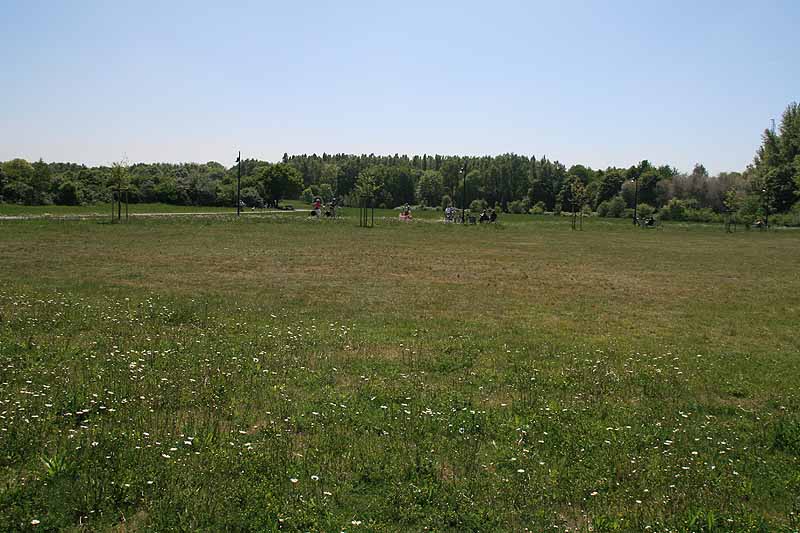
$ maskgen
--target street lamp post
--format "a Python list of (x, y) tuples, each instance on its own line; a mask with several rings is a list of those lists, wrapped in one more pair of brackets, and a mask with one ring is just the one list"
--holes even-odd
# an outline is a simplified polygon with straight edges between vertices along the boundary
[(241, 153), (239, 150), (238, 156), (236, 161), (238, 165), (237, 172), (237, 200), (236, 198), (237, 206), (237, 216), (240, 216), (241, 208), (241, 203), (240, 194), (241, 190), (240, 186), (241, 174)]
[(638, 176), (635, 176), (633, 179), (635, 185), (634, 208), (633, 223), (635, 226), (638, 222)]

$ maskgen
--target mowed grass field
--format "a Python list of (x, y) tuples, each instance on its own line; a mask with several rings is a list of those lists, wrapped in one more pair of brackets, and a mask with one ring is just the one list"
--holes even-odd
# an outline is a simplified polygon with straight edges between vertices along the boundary
[(378, 212), (374, 229), (358, 229), (355, 211), (339, 220), (311, 221), (303, 213), (232, 217), (138, 219), (130, 223), (46, 220), (0, 221), (0, 523), (5, 530), (166, 531), (797, 531), (800, 526), (800, 275), (800, 231), (724, 233), (721, 227), (671, 224), (660, 230), (636, 230), (629, 221), (585, 220), (583, 231), (571, 231), (568, 218), (505, 216), (498, 225), (465, 227), (424, 220), (399, 224), (395, 212)]

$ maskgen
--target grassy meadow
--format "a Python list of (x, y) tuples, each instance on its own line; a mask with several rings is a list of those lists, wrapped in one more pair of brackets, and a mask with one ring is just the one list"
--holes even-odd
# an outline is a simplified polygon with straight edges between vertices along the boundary
[(495, 226), (444, 225), (429, 211), (410, 224), (396, 221), (396, 212), (376, 211), (376, 227), (359, 229), (354, 210), (337, 220), (309, 221), (306, 213), (138, 219), (124, 225), (100, 220), (0, 220), (0, 528), (9, 530), (132, 531), (797, 531), (800, 526), (800, 232), (789, 230), (724, 232), (720, 226), (673, 224), (657, 230), (636, 229), (625, 220), (586, 219), (583, 231), (571, 231), (567, 217), (502, 216)]

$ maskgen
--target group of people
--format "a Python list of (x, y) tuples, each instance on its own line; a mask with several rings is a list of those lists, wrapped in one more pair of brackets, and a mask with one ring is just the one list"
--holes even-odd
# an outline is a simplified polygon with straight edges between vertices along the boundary
[[(494, 223), (497, 219), (497, 214), (495, 209), (490, 208), (488, 209), (483, 209), (477, 221), (480, 223)], [(451, 206), (445, 209), (445, 223), (450, 223), (457, 222), (458, 218), (457, 214), (458, 210)], [(475, 217), (471, 216), (472, 215), (467, 216), (466, 213), (462, 213), (462, 217), (465, 222), (468, 218), (471, 224), (476, 222)]]
[(413, 218), (410, 205), (406, 203), (401, 210), (401, 212), (399, 216), (400, 220), (405, 221), (409, 221), (413, 219)]
[(313, 216), (319, 219), (324, 215), (325, 217), (336, 218), (337, 198), (333, 197), (329, 203), (325, 205), (320, 197), (315, 197), (312, 205), (312, 209), (308, 216)]
[(492, 208), (493, 209), (484, 209), (481, 214), (479, 220), (480, 223), (488, 223), (486, 222), (492, 223), (497, 220), (497, 215), (496, 211)]
[[(315, 197), (312, 206), (309, 216), (319, 218), (323, 216), (330, 218), (336, 218), (337, 199), (334, 197), (326, 206), (320, 197)], [(493, 209), (489, 208), (482, 211), (477, 221), (481, 223), (494, 223), (497, 219), (497, 212)], [(401, 221), (413, 221), (412, 208), (407, 202), (401, 209), (399, 217)], [(457, 209), (449, 205), (444, 211), (445, 217), (445, 223), (452, 223), (457, 221)], [(470, 223), (476, 223), (475, 217), (470, 215), (469, 218)]]

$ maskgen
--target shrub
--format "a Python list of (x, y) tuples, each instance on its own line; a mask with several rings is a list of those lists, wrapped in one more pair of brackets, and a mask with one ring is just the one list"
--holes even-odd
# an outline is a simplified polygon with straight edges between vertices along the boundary
[(508, 208), (511, 213), (518, 214), (523, 214), (527, 212), (526, 206), (526, 202), (520, 200), (516, 200), (508, 203)]
[(311, 189), (312, 188), (307, 188), (302, 191), (301, 195), (301, 199), (306, 203), (310, 204), (312, 203), (314, 199), (314, 195)]
[(534, 214), (544, 214), (546, 210), (546, 206), (544, 202), (540, 201), (538, 202), (532, 206), (531, 211)]
[(637, 213), (640, 218), (646, 218), (651, 216), (655, 212), (655, 208), (646, 203), (638, 204)]
[(246, 206), (251, 207), (263, 207), (264, 203), (263, 199), (258, 192), (254, 187), (246, 187), (241, 190), (241, 200)]
[(488, 206), (487, 202), (482, 199), (477, 199), (470, 202), (469, 208), (471, 212), (479, 212), (487, 208)]
[(76, 185), (76, 184), (70, 181), (66, 181), (59, 186), (56, 201), (57, 203), (63, 205), (79, 205), (81, 202), (81, 191)]
[(659, 210), (660, 217), (664, 220), (682, 221), (686, 220), (686, 203), (676, 198), (671, 198), (667, 204)]
[(698, 222), (722, 222), (722, 217), (709, 208), (702, 208), (700, 209), (687, 209), (686, 214), (686, 220)]
[(606, 216), (610, 217), (619, 218), (624, 214), (626, 205), (625, 201), (622, 197), (618, 195), (611, 199), (608, 203), (608, 211)]
[(334, 195), (331, 185), (327, 183), (324, 183), (319, 186), (319, 195), (323, 201), (327, 203), (331, 201)]
[(775, 215), (770, 217), (770, 224), (776, 226), (795, 227), (800, 226), (800, 214), (791, 212), (786, 213)]
[(450, 196), (448, 195), (444, 195), (441, 201), (441, 205), (442, 209), (453, 206), (452, 205), (452, 200)]
[(608, 201), (604, 201), (597, 205), (597, 215), (601, 217), (606, 217), (608, 216), (609, 208), (609, 203)]

